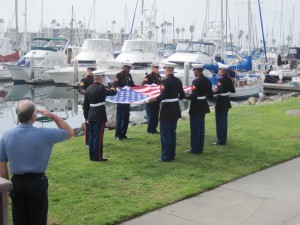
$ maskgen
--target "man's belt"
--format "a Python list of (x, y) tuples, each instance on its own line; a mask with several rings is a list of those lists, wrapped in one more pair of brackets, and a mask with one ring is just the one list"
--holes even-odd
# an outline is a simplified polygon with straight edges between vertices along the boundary
[(167, 99), (161, 101), (163, 102), (174, 102), (178, 101), (178, 98), (174, 98), (172, 99)]
[(199, 100), (207, 99), (206, 98), (206, 96), (200, 96), (196, 98)]
[(95, 107), (105, 105), (105, 102), (99, 102), (101, 103), (91, 104), (90, 103), (90, 107)]
[(222, 93), (218, 95), (222, 96), (228, 96), (229, 93), (228, 92), (226, 93)]

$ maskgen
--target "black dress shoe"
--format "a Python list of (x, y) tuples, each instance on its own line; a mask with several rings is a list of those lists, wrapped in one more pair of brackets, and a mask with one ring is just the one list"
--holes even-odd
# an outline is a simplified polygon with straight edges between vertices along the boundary
[(122, 140), (123, 139), (117, 136), (114, 138), (119, 141), (120, 141)]
[(100, 162), (109, 160), (106, 158), (102, 158), (102, 159), (98, 161)]
[(128, 136), (124, 135), (121, 137), (124, 139), (130, 139)]

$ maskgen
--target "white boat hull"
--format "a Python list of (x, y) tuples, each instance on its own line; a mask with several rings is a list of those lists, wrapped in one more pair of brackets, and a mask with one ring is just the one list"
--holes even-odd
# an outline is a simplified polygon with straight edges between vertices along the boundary
[[(229, 93), (229, 97), (232, 98), (245, 98), (258, 95), (262, 90), (262, 80), (257, 78), (249, 78), (245, 79), (245, 78), (238, 81), (237, 81), (235, 85), (236, 93)], [(184, 73), (183, 71), (179, 71), (174, 75), (177, 77), (182, 81), (183, 85), (185, 85), (190, 86), (195, 78), (193, 71), (190, 71), (188, 79), (188, 84), (185, 83), (184, 78)], [(217, 87), (213, 85), (213, 89)], [(209, 74), (204, 74), (207, 75)]]
[(46, 71), (46, 72), (51, 79), (57, 84), (66, 84), (80, 82), (81, 79), (86, 75), (87, 67), (78, 67), (78, 74), (77, 81), (75, 80), (74, 75), (74, 67), (65, 67), (63, 68), (57, 68)]
[[(6, 65), (11, 75), (12, 80), (15, 82), (28, 82), (32, 80), (30, 76), (30, 67), (21, 66), (17, 65)], [(45, 72), (51, 68), (47, 68), (35, 67), (34, 70), (34, 75), (33, 80), (38, 81), (52, 81), (51, 77)]]

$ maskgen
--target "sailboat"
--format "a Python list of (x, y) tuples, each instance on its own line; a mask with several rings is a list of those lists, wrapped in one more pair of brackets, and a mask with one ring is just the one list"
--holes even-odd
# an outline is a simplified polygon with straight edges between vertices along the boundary
[[(259, 73), (252, 70), (251, 44), (251, 25), (249, 21), (248, 25), (249, 33), (248, 42), (249, 40), (248, 47), (248, 56), (246, 60), (229, 66), (229, 70), (234, 71), (233, 76), (234, 86), (235, 84), (236, 93), (229, 93), (229, 97), (232, 99), (239, 98), (246, 98), (252, 96), (258, 96), (262, 89), (262, 79)], [(210, 79), (214, 87), (217, 83), (218, 75), (210, 76)], [(250, 0), (248, 0), (248, 19), (250, 22), (251, 14), (251, 5)], [(223, 16), (221, 16), (221, 37), (223, 37), (223, 20)], [(221, 55), (223, 55), (223, 49), (224, 44), (223, 42), (223, 38), (221, 38)], [(221, 0), (221, 9), (223, 12), (223, 0)], [(211, 72), (216, 73), (216, 69), (215, 71)], [(208, 67), (208, 65), (205, 66)]]

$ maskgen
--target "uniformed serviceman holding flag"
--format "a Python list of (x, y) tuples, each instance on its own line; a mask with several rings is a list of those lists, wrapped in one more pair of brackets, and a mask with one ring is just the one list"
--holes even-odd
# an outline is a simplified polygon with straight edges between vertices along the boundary
[[(126, 135), (129, 123), (130, 108), (130, 104), (126, 103), (126, 104), (122, 103), (118, 103), (117, 106), (116, 120), (115, 133), (115, 139), (118, 140), (128, 139), (128, 136)], [(134, 82), (130, 73), (130, 68), (131, 70), (132, 63), (128, 62), (124, 63), (123, 62), (123, 66), (122, 71), (117, 74), (116, 75), (114, 82), (115, 87), (119, 89), (121, 91), (125, 86), (130, 87), (131, 87), (135, 86)]]
[(160, 115), (160, 133), (162, 148), (162, 153), (161, 158), (158, 160), (164, 162), (168, 162), (173, 161), (175, 157), (176, 141), (176, 134), (177, 122), (180, 117), (181, 119), (181, 112), (178, 100), (184, 98), (185, 94), (182, 83), (180, 79), (174, 76), (174, 69), (177, 64), (168, 62), (167, 62), (163, 64), (166, 77), (162, 82), (160, 90), (160, 95), (155, 98), (150, 99), (150, 103), (153, 102), (161, 102)]
[(227, 141), (228, 116), (228, 112), (231, 107), (231, 104), (229, 98), (229, 92), (234, 93), (235, 93), (235, 88), (232, 81), (228, 76), (227, 74), (228, 66), (221, 63), (218, 63), (219, 67), (218, 73), (220, 77), (217, 84), (217, 88), (214, 90), (214, 94), (218, 95), (217, 96), (216, 104), (215, 108), (216, 128), (217, 138), (217, 142), (212, 144), (217, 145), (226, 145)]
[(103, 140), (105, 124), (107, 120), (106, 110), (105, 105), (105, 100), (106, 96), (116, 95), (116, 90), (112, 87), (107, 87), (103, 86), (105, 70), (97, 70), (93, 72), (94, 76), (94, 84), (87, 88), (84, 99), (83, 109), (84, 111), (84, 115), (85, 119), (89, 122), (89, 155), (91, 161), (105, 161), (108, 159), (103, 158)]
[[(157, 129), (158, 125), (159, 109), (160, 105), (159, 102), (152, 102), (154, 103), (146, 104), (147, 122), (148, 124), (147, 131), (148, 133), (153, 134), (158, 133)], [(159, 73), (159, 64), (157, 63), (151, 65), (151, 73), (147, 74), (142, 84), (143, 85), (160, 85), (161, 83), (161, 77)]]
[(189, 153), (198, 154), (203, 152), (204, 145), (205, 125), (205, 114), (210, 112), (209, 106), (207, 101), (207, 97), (213, 97), (212, 85), (209, 79), (204, 76), (203, 72), (204, 68), (203, 69), (204, 64), (192, 64), (193, 69), (195, 77), (192, 83), (192, 89), (191, 87), (192, 92), (187, 98), (191, 100), (189, 112), (190, 118), (190, 128), (191, 134), (190, 149), (186, 151)]

